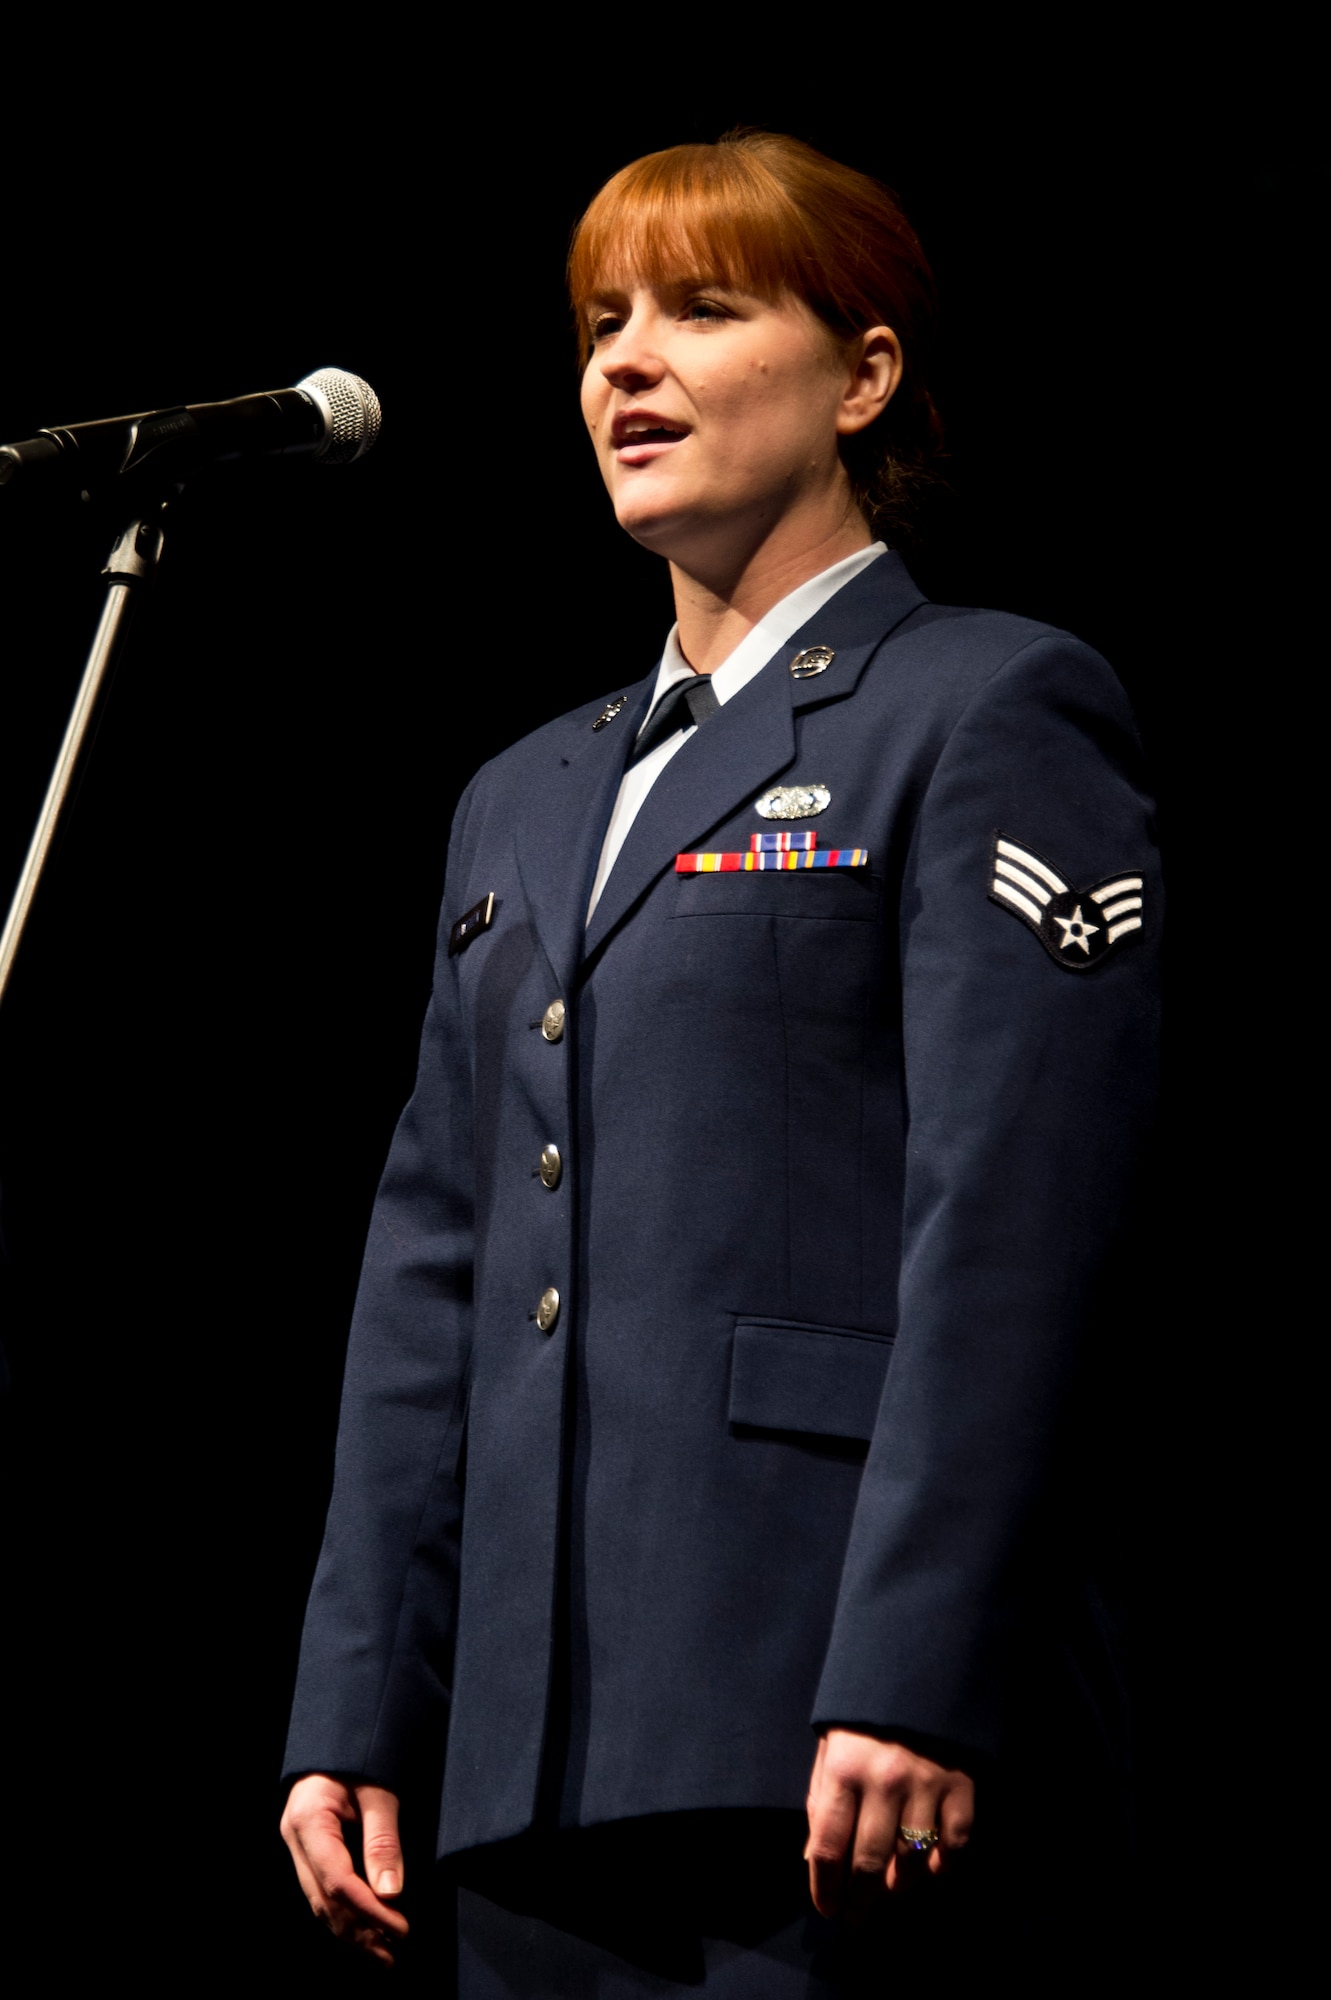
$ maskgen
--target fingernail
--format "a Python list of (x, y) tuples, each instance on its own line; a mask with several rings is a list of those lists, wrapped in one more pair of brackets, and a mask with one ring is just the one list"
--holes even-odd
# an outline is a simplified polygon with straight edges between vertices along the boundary
[(395, 1894), (399, 1889), (400, 1885), (398, 1875), (390, 1869), (385, 1869), (378, 1876), (376, 1886), (378, 1892), (382, 1894)]

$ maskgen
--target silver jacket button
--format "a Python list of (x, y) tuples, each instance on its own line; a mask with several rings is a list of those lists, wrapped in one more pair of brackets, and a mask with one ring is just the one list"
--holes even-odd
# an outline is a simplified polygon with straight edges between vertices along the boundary
[(544, 1333), (548, 1334), (553, 1331), (559, 1314), (560, 1299), (557, 1289), (550, 1287), (545, 1290), (541, 1296), (536, 1315), (538, 1327)]
[(544, 1039), (550, 1043), (556, 1043), (563, 1037), (565, 1020), (565, 1004), (562, 999), (554, 999), (545, 1010), (541, 1024), (541, 1029)]
[(557, 1146), (551, 1143), (543, 1147), (538, 1170), (541, 1182), (546, 1189), (553, 1190), (558, 1187), (562, 1174), (562, 1158)]

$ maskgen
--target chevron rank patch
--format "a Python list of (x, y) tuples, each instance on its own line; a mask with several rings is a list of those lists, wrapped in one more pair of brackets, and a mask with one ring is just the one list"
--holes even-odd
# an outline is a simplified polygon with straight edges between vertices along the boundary
[(1016, 915), (1031, 928), (1054, 960), (1068, 970), (1084, 971), (1100, 963), (1119, 943), (1139, 941), (1143, 925), (1143, 878), (1138, 874), (1123, 870), (1086, 889), (1072, 889), (1043, 857), (999, 833), (995, 835), (989, 899)]

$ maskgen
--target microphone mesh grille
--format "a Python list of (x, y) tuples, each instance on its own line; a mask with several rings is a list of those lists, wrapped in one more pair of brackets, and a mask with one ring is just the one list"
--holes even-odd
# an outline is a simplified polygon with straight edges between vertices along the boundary
[(325, 414), (325, 439), (315, 450), (316, 461), (332, 465), (352, 462), (370, 450), (378, 438), (382, 421), (381, 406), (375, 393), (363, 379), (344, 371), (330, 368), (319, 370), (304, 379), (296, 386), (313, 397)]

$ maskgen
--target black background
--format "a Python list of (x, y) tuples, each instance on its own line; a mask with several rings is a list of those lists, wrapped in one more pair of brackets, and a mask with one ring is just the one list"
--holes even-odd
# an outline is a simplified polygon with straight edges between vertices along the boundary
[[(889, 63), (848, 103), (843, 64), (699, 90), (565, 55), (547, 74), (528, 50), (520, 89), (462, 76), (442, 98), (401, 49), (374, 83), (373, 139), (275, 119), (251, 80), (218, 112), (174, 119), (169, 147), (123, 133), (35, 172), (7, 298), (0, 433), (286, 385), (327, 363), (363, 373), (383, 398), (385, 433), (372, 458), (347, 471), (260, 464), (195, 480), (171, 515), (162, 569), (134, 633), (82, 792), (33, 916), (0, 1021), (0, 1168), (8, 1249), (8, 1716), (20, 1752), (8, 1794), (24, 1887), (14, 1906), (67, 1967), (121, 1951), (161, 1966), (335, 1974), (275, 1839), (284, 1709), (329, 1480), (342, 1349), (370, 1198), (415, 1062), (452, 804), (477, 763), (547, 717), (644, 674), (671, 617), (663, 569), (616, 530), (581, 432), (561, 261), (575, 217), (605, 175), (636, 154), (745, 121), (791, 131), (896, 185), (936, 267), (945, 315), (938, 397), (949, 425), (955, 499), (916, 572), (934, 597), (1003, 607), (1069, 627), (1104, 650), (1131, 691), (1158, 774), (1172, 905), (1170, 1134), (1162, 1248), (1142, 1257), (1140, 1322), (1125, 1329), (1124, 1365), (1142, 1382), (1143, 1435), (1125, 1447), (1124, 1493), (1149, 1496), (1139, 1649), (1147, 1839), (1124, 1863), (1124, 1893), (1172, 1956), (1229, 1936), (1224, 1877), (1197, 1818), (1234, 1810), (1220, 1743), (1268, 1698), (1254, 1670), (1273, 1601), (1250, 1508), (1253, 1434), (1242, 1360), (1252, 1332), (1253, 1151), (1236, 1133), (1268, 1078), (1217, 893), (1292, 723), (1275, 687), (1296, 635), (1280, 607), (1298, 563), (1287, 444), (1298, 427), (1294, 336), (1311, 171), (1296, 120), (1280, 115), (1284, 57), (1222, 87), (1183, 60), (1149, 82), (1105, 71), (1099, 51), (1045, 51), (963, 91), (938, 66)], [(15, 878), (98, 614), (113, 516), (75, 503), (39, 514), (0, 494), (0, 877)]]

